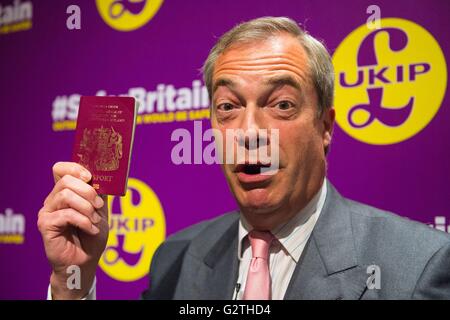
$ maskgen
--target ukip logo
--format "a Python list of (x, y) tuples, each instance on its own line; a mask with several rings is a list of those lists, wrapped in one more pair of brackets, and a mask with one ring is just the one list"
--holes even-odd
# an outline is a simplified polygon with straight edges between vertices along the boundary
[(146, 23), (152, 19), (159, 9), (163, 2), (163, 0), (96, 0), (97, 8), (103, 20), (111, 27), (119, 31), (131, 31), (143, 27)]
[(339, 126), (353, 138), (369, 144), (382, 145), (398, 143), (414, 136), (427, 126), (440, 108), (446, 90), (447, 80), (446, 62), (440, 46), (431, 34), (419, 25), (407, 20), (395, 18), (380, 19), (381, 29), (371, 30), (365, 25), (361, 26), (348, 35), (341, 43), (333, 55), (336, 88), (335, 95), (336, 120)]
[(99, 262), (100, 266), (104, 272), (114, 279), (121, 281), (129, 282), (138, 280), (147, 275), (153, 255), (157, 248), (163, 241), (165, 237), (165, 220), (163, 210), (159, 200), (155, 193), (143, 182), (137, 179), (129, 178), (128, 183), (128, 189), (125, 197), (108, 197), (108, 204), (110, 209), (109, 220), (109, 236), (106, 248)]

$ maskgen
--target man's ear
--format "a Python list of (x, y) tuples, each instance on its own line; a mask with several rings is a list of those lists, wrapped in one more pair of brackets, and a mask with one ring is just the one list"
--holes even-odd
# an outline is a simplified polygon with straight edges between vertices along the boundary
[(325, 151), (327, 154), (331, 142), (334, 124), (335, 118), (335, 111), (334, 107), (330, 107), (323, 112), (321, 119), (321, 121), (323, 125), (323, 142)]

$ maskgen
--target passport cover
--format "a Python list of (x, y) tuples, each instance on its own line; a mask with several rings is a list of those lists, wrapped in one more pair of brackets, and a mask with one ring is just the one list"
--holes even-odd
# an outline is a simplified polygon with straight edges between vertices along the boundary
[(92, 176), (90, 183), (96, 190), (98, 194), (123, 196), (126, 192), (132, 146), (133, 144), (137, 110), (137, 103), (134, 97), (92, 96), (81, 96), (80, 101), (75, 137), (75, 141), (72, 156), (72, 161), (79, 163), (91, 172)]

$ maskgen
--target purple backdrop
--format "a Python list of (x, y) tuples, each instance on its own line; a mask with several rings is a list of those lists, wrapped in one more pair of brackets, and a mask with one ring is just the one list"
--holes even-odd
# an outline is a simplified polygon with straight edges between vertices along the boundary
[[(310, 33), (324, 40), (332, 53), (349, 33), (367, 21), (366, 10), (374, 1), (215, 1), (165, 1), (151, 20), (136, 30), (123, 32), (110, 28), (101, 17), (94, 1), (38, 1), (32, 0), (32, 27), (27, 30), (0, 34), (0, 107), (1, 175), (3, 182), (0, 194), (0, 212), (6, 222), (8, 208), (23, 215), (26, 221), (23, 244), (0, 243), (0, 299), (45, 299), (50, 271), (36, 223), (37, 214), (53, 184), (51, 169), (53, 162), (70, 159), (74, 130), (52, 130), (55, 121), (54, 104), (56, 98), (73, 94), (94, 95), (101, 89), (113, 95), (125, 93), (131, 88), (141, 87), (156, 92), (158, 84), (171, 84), (176, 88), (191, 87), (193, 81), (201, 79), (199, 69), (218, 36), (239, 22), (264, 15), (281, 16), (286, 15), (305, 25)], [(407, 140), (392, 145), (372, 145), (355, 140), (336, 125), (329, 161), (329, 179), (344, 196), (426, 223), (435, 223), (436, 216), (450, 218), (448, 209), (450, 170), (449, 160), (450, 153), (449, 98), (447, 93), (435, 117), (422, 131)], [(167, 236), (189, 225), (237, 208), (219, 167), (206, 165), (174, 165), (171, 160), (171, 151), (175, 143), (170, 138), (174, 129), (181, 127), (192, 131), (193, 121), (138, 124), (129, 176), (143, 182), (155, 192), (163, 208)], [(439, 43), (446, 60), (450, 61), (450, 42), (448, 38), (450, 1), (378, 1), (382, 17), (396, 17), (413, 21), (429, 31)], [(115, 279), (98, 268), (98, 299), (135, 299), (147, 285), (147, 277), (126, 283)], [(68, 30), (66, 8), (75, 3), (81, 8), (81, 30)], [(12, 0), (0, 0), (2, 7), (12, 4)], [(203, 119), (204, 128), (209, 127), (208, 120)]]

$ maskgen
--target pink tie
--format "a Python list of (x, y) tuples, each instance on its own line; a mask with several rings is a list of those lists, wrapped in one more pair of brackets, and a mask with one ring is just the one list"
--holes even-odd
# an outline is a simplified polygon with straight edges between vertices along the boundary
[(269, 268), (269, 248), (274, 237), (269, 231), (258, 231), (254, 230), (249, 233), (248, 238), (249, 238), (252, 250), (252, 259), (249, 267), (245, 289), (243, 297), (244, 300), (271, 300), (271, 284)]

